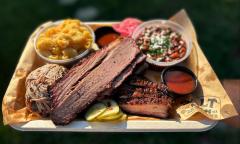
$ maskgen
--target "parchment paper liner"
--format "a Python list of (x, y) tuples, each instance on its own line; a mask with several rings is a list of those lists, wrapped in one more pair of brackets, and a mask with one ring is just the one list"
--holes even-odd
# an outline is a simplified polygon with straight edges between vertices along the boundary
[[(176, 100), (175, 106), (177, 113), (175, 112), (172, 113), (172, 118), (180, 120), (192, 119), (197, 120), (208, 119), (219, 120), (227, 118), (238, 115), (232, 103), (217, 77), (211, 66), (202, 51), (198, 44), (196, 35), (195, 30), (188, 16), (184, 10), (182, 10), (169, 19), (178, 23), (186, 28), (187, 32), (192, 38), (194, 47), (192, 52), (190, 56), (183, 65), (185, 65), (191, 69), (197, 76), (200, 84), (199, 89), (190, 98), (190, 103), (184, 105), (181, 103), (182, 99)], [(30, 121), (32, 120), (41, 119), (41, 118), (38, 114), (29, 112), (26, 108), (24, 94), (25, 96), (25, 79), (28, 74), (33, 70), (42, 65), (43, 65), (43, 61), (39, 59), (34, 50), (33, 45), (33, 39), (36, 33), (41, 29), (45, 27), (52, 22), (47, 22), (36, 29), (30, 37), (27, 43), (11, 80), (8, 88), (4, 97), (2, 105), (3, 119), (4, 124), (11, 124)], [(152, 71), (148, 71), (145, 75), (151, 79), (155, 81), (160, 81), (160, 74)], [(129, 120), (135, 119), (146, 120), (159, 120), (154, 118), (136, 116), (130, 116)], [(92, 25), (93, 29), (101, 25)]]

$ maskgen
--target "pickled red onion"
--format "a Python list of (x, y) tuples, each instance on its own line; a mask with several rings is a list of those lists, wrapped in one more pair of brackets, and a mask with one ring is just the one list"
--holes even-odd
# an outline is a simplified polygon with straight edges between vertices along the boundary
[(142, 21), (138, 19), (134, 18), (127, 18), (125, 19), (121, 22), (117, 24), (113, 24), (113, 26), (112, 26), (115, 31), (119, 32), (122, 36), (126, 36), (127, 37), (132, 36), (132, 34), (135, 29), (138, 25), (142, 23)]

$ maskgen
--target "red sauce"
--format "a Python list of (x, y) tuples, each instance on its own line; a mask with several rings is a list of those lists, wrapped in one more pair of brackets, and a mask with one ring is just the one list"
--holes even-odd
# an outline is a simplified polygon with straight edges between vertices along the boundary
[(100, 47), (106, 46), (107, 45), (118, 38), (120, 36), (118, 34), (114, 33), (108, 33), (104, 35), (103, 35), (98, 39), (97, 43), (98, 43)]
[(174, 70), (170, 71), (167, 71), (165, 75), (165, 80), (167, 87), (168, 85), (169, 90), (175, 93), (180, 94), (188, 94), (194, 91), (196, 85), (194, 77), (190, 74), (186, 72), (178, 70)]

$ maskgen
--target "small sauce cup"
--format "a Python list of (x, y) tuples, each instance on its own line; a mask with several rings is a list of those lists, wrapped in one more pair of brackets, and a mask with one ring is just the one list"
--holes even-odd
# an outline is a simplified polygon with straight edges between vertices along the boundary
[(185, 67), (179, 66), (173, 66), (164, 69), (161, 74), (161, 79), (164, 84), (168, 87), (169, 92), (175, 95), (187, 95), (193, 93), (197, 87), (198, 83), (197, 79), (195, 75), (192, 71)]
[(107, 46), (108, 44), (117, 39), (120, 35), (119, 33), (115, 31), (112, 27), (108, 26), (104, 26), (99, 28), (98, 28), (95, 30), (96, 42), (100, 48)]

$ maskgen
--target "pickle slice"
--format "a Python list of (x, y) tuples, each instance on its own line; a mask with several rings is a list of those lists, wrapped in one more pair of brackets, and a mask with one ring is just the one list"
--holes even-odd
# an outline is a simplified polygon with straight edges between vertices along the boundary
[(120, 118), (115, 121), (126, 121), (127, 119), (127, 115), (125, 114), (123, 114)]
[(111, 100), (103, 100), (102, 102), (107, 108), (107, 110), (102, 113), (102, 114), (97, 117), (97, 119), (104, 119), (105, 117), (109, 117), (115, 115), (119, 113), (120, 109), (118, 105), (115, 101)]
[(87, 121), (93, 121), (96, 117), (100, 115), (107, 110), (107, 107), (102, 103), (98, 103), (89, 108), (85, 115), (85, 117)]
[(109, 121), (113, 121), (118, 119), (122, 117), (124, 114), (120, 111), (119, 113), (105, 117), (101, 118), (102, 119), (97, 118), (98, 120)]

